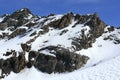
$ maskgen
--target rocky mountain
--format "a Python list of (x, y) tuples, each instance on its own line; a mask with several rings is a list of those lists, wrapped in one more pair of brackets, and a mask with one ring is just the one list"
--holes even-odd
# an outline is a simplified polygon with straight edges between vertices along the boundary
[(39, 16), (32, 14), (32, 13), (29, 9), (25, 8), (23, 8), (10, 14), (6, 14), (0, 17), (0, 59), (1, 79), (5, 79), (8, 80), (10, 75), (13, 75), (10, 73), (14, 72), (16, 74), (22, 73), (20, 72), (27, 69), (33, 69), (33, 67), (40, 72), (38, 74), (41, 72), (50, 74), (55, 74), (60, 73), (58, 74), (63, 74), (67, 72), (70, 73), (78, 70), (85, 69), (92, 66), (95, 66), (104, 61), (110, 59), (119, 55), (120, 53), (119, 46), (120, 48), (120, 28), (116, 28), (112, 26), (110, 26), (103, 22), (99, 17), (97, 13), (84, 15), (76, 14), (75, 14), (71, 12), (66, 14), (60, 15), (51, 14), (47, 16)]

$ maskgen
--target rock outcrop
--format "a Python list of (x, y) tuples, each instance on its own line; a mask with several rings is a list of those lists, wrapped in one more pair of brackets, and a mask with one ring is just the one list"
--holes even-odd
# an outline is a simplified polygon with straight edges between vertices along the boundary
[(6, 22), (8, 23), (8, 26), (13, 26), (18, 27), (16, 26), (21, 26), (27, 22), (28, 22), (29, 19), (33, 17), (32, 13), (28, 10), (30, 9), (25, 8), (20, 10), (19, 10), (15, 12), (9, 16), (4, 19), (3, 23)]
[(71, 23), (74, 18), (74, 16), (72, 12), (70, 13), (69, 13), (63, 16), (62, 18), (49, 23), (48, 26), (60, 29), (67, 27), (70, 23), (71, 25)]
[(0, 30), (4, 30), (8, 27), (10, 27), (14, 26), (14, 30), (18, 27), (24, 25), (28, 26), (29, 27), (36, 25), (37, 23), (33, 21), (35, 21), (39, 19), (39, 17), (37, 16), (32, 14), (30, 10), (26, 8), (22, 8), (24, 9), (19, 9), (21, 10), (16, 11), (10, 15), (6, 15), (4, 18), (4, 19), (0, 24)]
[[(68, 71), (70, 72), (74, 70), (78, 69), (84, 66), (89, 58), (87, 56), (83, 56), (75, 53), (73, 52), (71, 52), (67, 49), (61, 47), (55, 46), (50, 46), (43, 48), (38, 51), (49, 50), (50, 52), (50, 53), (55, 55), (56, 56), (45, 55), (45, 52), (43, 55), (41, 52), (36, 60), (37, 63), (35, 63), (35, 67), (39, 69), (40, 71), (41, 69), (41, 65), (43, 66), (42, 70), (44, 70), (43, 72), (51, 73), (54, 72), (64, 72)], [(45, 68), (44, 68), (45, 66), (49, 68)], [(48, 69), (50, 70), (48, 71), (47, 69)], [(42, 61), (40, 60), (43, 59)], [(46, 63), (48, 64), (45, 64)]]
[[(2, 72), (1, 77), (2, 78), (5, 76), (9, 75), (12, 70), (14, 73), (18, 73), (26, 67), (26, 68), (30, 68), (33, 66), (40, 71), (48, 73), (57, 73), (70, 72), (81, 68), (85, 66), (90, 57), (78, 54), (77, 55), (77, 51), (79, 51), (82, 49), (87, 49), (91, 47), (92, 47), (92, 45), (96, 40), (99, 37), (105, 33), (110, 33), (116, 30), (114, 27), (106, 27), (107, 25), (99, 18), (97, 13), (90, 15), (82, 15), (78, 14), (68, 13), (64, 15), (59, 15), (59, 16), (52, 14), (49, 15), (44, 17), (39, 17), (33, 14), (32, 14), (30, 10), (26, 8), (23, 8), (23, 9), (16, 11), (10, 15), (4, 15), (3, 21), (0, 22), (0, 40), (4, 40), (1, 42), (6, 45), (5, 41), (9, 43), (9, 40), (13, 44), (16, 39), (21, 39), (16, 42), (14, 46), (17, 46), (15, 45), (22, 47), (19, 49), (15, 48), (16, 50), (12, 49), (11, 51), (7, 51), (7, 48), (4, 55), (5, 59), (1, 58), (0, 61), (0, 68)], [(111, 35), (103, 37), (104, 40), (114, 40), (115, 45), (116, 44), (120, 44), (120, 41), (118, 37), (113, 34), (111, 34)], [(63, 43), (59, 42), (63, 40)], [(57, 40), (60, 39), (62, 40)], [(65, 38), (65, 43), (64, 41)], [(28, 57), (25, 56), (27, 55)]]
[[(13, 72), (18, 73), (26, 67), (26, 58), (25, 58), (25, 55), (23, 54), (23, 52), (19, 53), (19, 56), (18, 57), (16, 56), (17, 52), (14, 51), (14, 53), (12, 52), (11, 53), (13, 53), (12, 55), (12, 57), (8, 58), (5, 61), (4, 59), (0, 59), (0, 68), (2, 72), (1, 72), (1, 75), (0, 78), (4, 78), (6, 76), (9, 75), (12, 70)], [(6, 54), (8, 54), (7, 52)], [(10, 53), (10, 52), (9, 52)]]
[(27, 43), (22, 43), (21, 46), (22, 50), (26, 52), (29, 52), (31, 49), (31, 45), (25, 44)]
[[(55, 46), (50, 46), (46, 47), (41, 49), (42, 50), (36, 51), (30, 51), (28, 57), (28, 63), (26, 60), (24, 52), (20, 52), (18, 53), (14, 50), (11, 50), (11, 52), (5, 52), (7, 53), (3, 55), (6, 56), (12, 55), (12, 57), (5, 59), (7, 60), (1, 59), (0, 60), (0, 68), (2, 71), (0, 78), (4, 78), (5, 76), (9, 75), (11, 71), (16, 72), (14, 73), (18, 73), (26, 67), (31, 68), (33, 66), (39, 70), (43, 72), (50, 73), (48, 74), (55, 72), (53, 73), (59, 72), (59, 73), (68, 71), (69, 72), (73, 71), (74, 70), (78, 69), (84, 66), (89, 58), (86, 56), (84, 56), (71, 52), (67, 49), (61, 47)], [(47, 55), (44, 53), (39, 53), (43, 50), (47, 50), (46, 49), (50, 50), (52, 55), (53, 54), (56, 56)], [(17, 57), (16, 54), (20, 54)], [(54, 52), (51, 51), (55, 50), (54, 51)]]
[(78, 21), (79, 19), (79, 23), (83, 23), (81, 22), (86, 23), (83, 25), (86, 25), (90, 27), (89, 34), (85, 35), (85, 30), (84, 29), (82, 30), (81, 31), (82, 34), (79, 35), (79, 37), (73, 38), (72, 44), (74, 49), (77, 50), (86, 49), (90, 47), (92, 47), (92, 43), (94, 43), (96, 39), (97, 38), (101, 36), (104, 32), (106, 25), (103, 21), (99, 18), (97, 13), (96, 13), (92, 15), (87, 16), (89, 15), (84, 16), (83, 18), (83, 15), (81, 19), (80, 15), (76, 15), (80, 17), (76, 18)]
[(8, 26), (9, 25), (5, 22), (6, 23), (0, 23), (0, 30), (5, 30)]
[(26, 29), (24, 28), (21, 28), (17, 29), (9, 35), (9, 39), (13, 38), (19, 35), (23, 35), (26, 31)]
[(56, 57), (51, 56), (43, 54), (40, 53), (36, 59), (35, 64), (34, 64), (36, 68), (43, 72), (51, 73), (55, 71), (55, 66), (56, 68), (57, 61)]
[(91, 26), (89, 27), (91, 28), (90, 32), (92, 35), (93, 36), (96, 38), (100, 36), (104, 33), (104, 30), (106, 26), (106, 24), (99, 18), (97, 13), (93, 14), (93, 15), (90, 21), (88, 21), (85, 25)]

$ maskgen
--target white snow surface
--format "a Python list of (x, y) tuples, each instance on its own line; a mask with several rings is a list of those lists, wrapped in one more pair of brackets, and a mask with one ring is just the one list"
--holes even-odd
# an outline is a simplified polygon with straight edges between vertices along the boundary
[[(120, 80), (120, 44), (114, 44), (114, 38), (120, 39), (120, 29), (115, 29), (115, 31), (111, 32), (104, 33), (101, 37), (97, 38), (95, 42), (92, 47), (87, 49), (83, 49), (79, 51), (76, 51), (77, 54), (85, 55), (89, 57), (90, 58), (87, 63), (84, 67), (78, 70), (72, 72), (60, 73), (53, 73), (51, 74), (43, 73), (39, 71), (33, 67), (30, 69), (25, 68), (25, 69), (20, 72), (21, 73), (16, 74), (12, 72), (11, 73), (10, 75), (0, 80)], [(89, 34), (89, 30), (90, 30), (89, 26), (84, 26), (83, 24), (79, 24), (74, 27), (71, 27), (77, 22), (73, 20), (73, 21), (69, 26), (65, 28), (60, 30), (51, 28), (50, 27), (49, 32), (48, 32), (43, 35), (39, 35), (33, 43), (31, 43), (32, 47), (32, 50), (39, 50), (40, 48), (52, 45), (56, 45), (54, 46), (60, 45), (71, 50), (72, 50), (71, 45), (72, 40), (71, 38), (77, 37), (81, 34), (81, 30), (85, 29), (85, 35)], [(9, 40), (7, 39), (0, 40), (0, 58), (2, 58), (6, 59), (7, 58), (2, 55), (7, 51), (13, 49), (17, 51), (22, 51), (20, 44), (23, 43), (24, 43), (35, 37), (37, 35), (30, 37), (29, 35), (35, 31), (38, 33), (41, 29), (40, 28), (41, 26), (34, 28), (34, 30), (30, 32), (29, 32), (24, 36), (18, 36), (14, 38)], [(114, 35), (113, 40), (102, 40), (109, 35)], [(53, 17), (55, 18), (50, 17), (52, 21), (53, 21), (62, 17), (62, 15), (54, 16)], [(4, 32), (8, 33), (10, 34), (11, 32), (7, 29), (4, 31), (0, 31), (0, 35), (1, 34)], [(45, 55), (50, 55), (55, 56), (46, 51), (43, 51), (47, 54)], [(67, 32), (60, 35), (62, 31), (67, 30)], [(42, 19), (38, 20), (42, 22), (45, 19)], [(25, 28), (28, 29), (24, 26), (19, 27), (21, 28)], [(48, 21), (44, 24), (47, 24), (51, 21)]]
[(38, 71), (33, 67), (30, 69), (25, 69), (19, 73), (17, 74), (13, 73), (13, 72), (7, 77), (1, 80), (17, 80), (15, 79), (20, 80), (120, 80), (120, 56), (117, 57), (112, 59), (99, 64), (98, 65), (83, 69), (81, 69), (74, 71), (70, 73), (66, 73), (56, 74), (52, 73), (52, 74), (43, 73), (39, 71)]
[(2, 22), (4, 18), (0, 17), (0, 22)]

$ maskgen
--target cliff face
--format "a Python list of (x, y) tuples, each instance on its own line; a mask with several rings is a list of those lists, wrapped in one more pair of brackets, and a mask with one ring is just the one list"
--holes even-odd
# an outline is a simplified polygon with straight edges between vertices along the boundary
[[(66, 72), (70, 72), (82, 68), (80, 67), (84, 67), (91, 58), (90, 56), (83, 54), (79, 53), (84, 50), (86, 51), (93, 48), (97, 41), (98, 42), (105, 41), (106, 43), (110, 41), (115, 45), (119, 45), (120, 43), (119, 34), (120, 36), (120, 29), (115, 28), (110, 26), (107, 26), (99, 17), (97, 13), (96, 13), (89, 15), (85, 15), (75, 14), (71, 12), (63, 15), (57, 15), (51, 14), (47, 16), (43, 16), (43, 17), (32, 14), (30, 10), (26, 8), (19, 10), (9, 15), (5, 15), (1, 17), (0, 26), (0, 67), (2, 71), (2, 74), (10, 74), (11, 71), (18, 73), (25, 68), (25, 67), (30, 68), (33, 66), (37, 69), (43, 72), (51, 73), (55, 72), (53, 73), (60, 72), (58, 73)], [(102, 45), (98, 45), (97, 47), (102, 47)], [(91, 64), (95, 66), (96, 63)], [(98, 41), (100, 37), (101, 41)], [(1, 75), (1, 78), (5, 76)]]

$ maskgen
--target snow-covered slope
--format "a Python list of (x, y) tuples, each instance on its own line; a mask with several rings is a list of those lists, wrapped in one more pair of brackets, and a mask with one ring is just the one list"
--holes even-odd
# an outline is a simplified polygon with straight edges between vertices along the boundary
[[(51, 56), (56, 57), (56, 54), (53, 54), (55, 50), (54, 48), (51, 52), (47, 47), (54, 46), (61, 47), (67, 49), (71, 52), (82, 55), (88, 56), (89, 58), (85, 65), (81, 68), (73, 71), (74, 72), (54, 73), (54, 72), (50, 74), (44, 73), (34, 67), (30, 68), (26, 68), (26, 67), (18, 73), (11, 72), (8, 76), (4, 76), (6, 77), (1, 80), (54, 80), (119, 80), (120, 78), (120, 65), (119, 67), (120, 59), (120, 29), (118, 28), (114, 28), (110, 26), (107, 26), (104, 22), (100, 20), (97, 14), (87, 15), (81, 15), (70, 13), (63, 15), (52, 15), (54, 14), (45, 17), (41, 17), (35, 16), (28, 10), (24, 9), (23, 10), (19, 10), (11, 15), (8, 17), (0, 18), (0, 59), (2, 59), (6, 60), (11, 57), (12, 57), (12, 55), (8, 56), (4, 56), (5, 53), (14, 50), (17, 52), (17, 56), (19, 55), (18, 52), (24, 52), (21, 46), (24, 43), (31, 46), (30, 52), (31, 51), (38, 51), (43, 54)], [(27, 15), (27, 19), (25, 18), (21, 21), (25, 21), (24, 22), (18, 21), (16, 20), (14, 23), (13, 19), (18, 19), (16, 17), (19, 17), (18, 13), (21, 15), (26, 17)], [(28, 60), (29, 51), (25, 51), (25, 56), (27, 62)], [(23, 14), (25, 10), (25, 13), (27, 10), (28, 14), (26, 13), (23, 15)], [(7, 22), (7, 27), (3, 28), (6, 24)], [(15, 18), (13, 14), (16, 16)], [(12, 23), (8, 23), (11, 21)], [(12, 21), (11, 20), (13, 17)]]
[(119, 80), (120, 78), (120, 56), (113, 58), (109, 60), (103, 62), (95, 66), (89, 67), (84, 69), (80, 69), (72, 72), (70, 73), (69, 73), (53, 74), (55, 73), (51, 74), (49, 74), (43, 73), (37, 70), (33, 67), (30, 69), (25, 69), (19, 73), (17, 74), (16, 74), (12, 72), (9, 76), (4, 79), (1, 80), (17, 80), (15, 79), (20, 80)]

